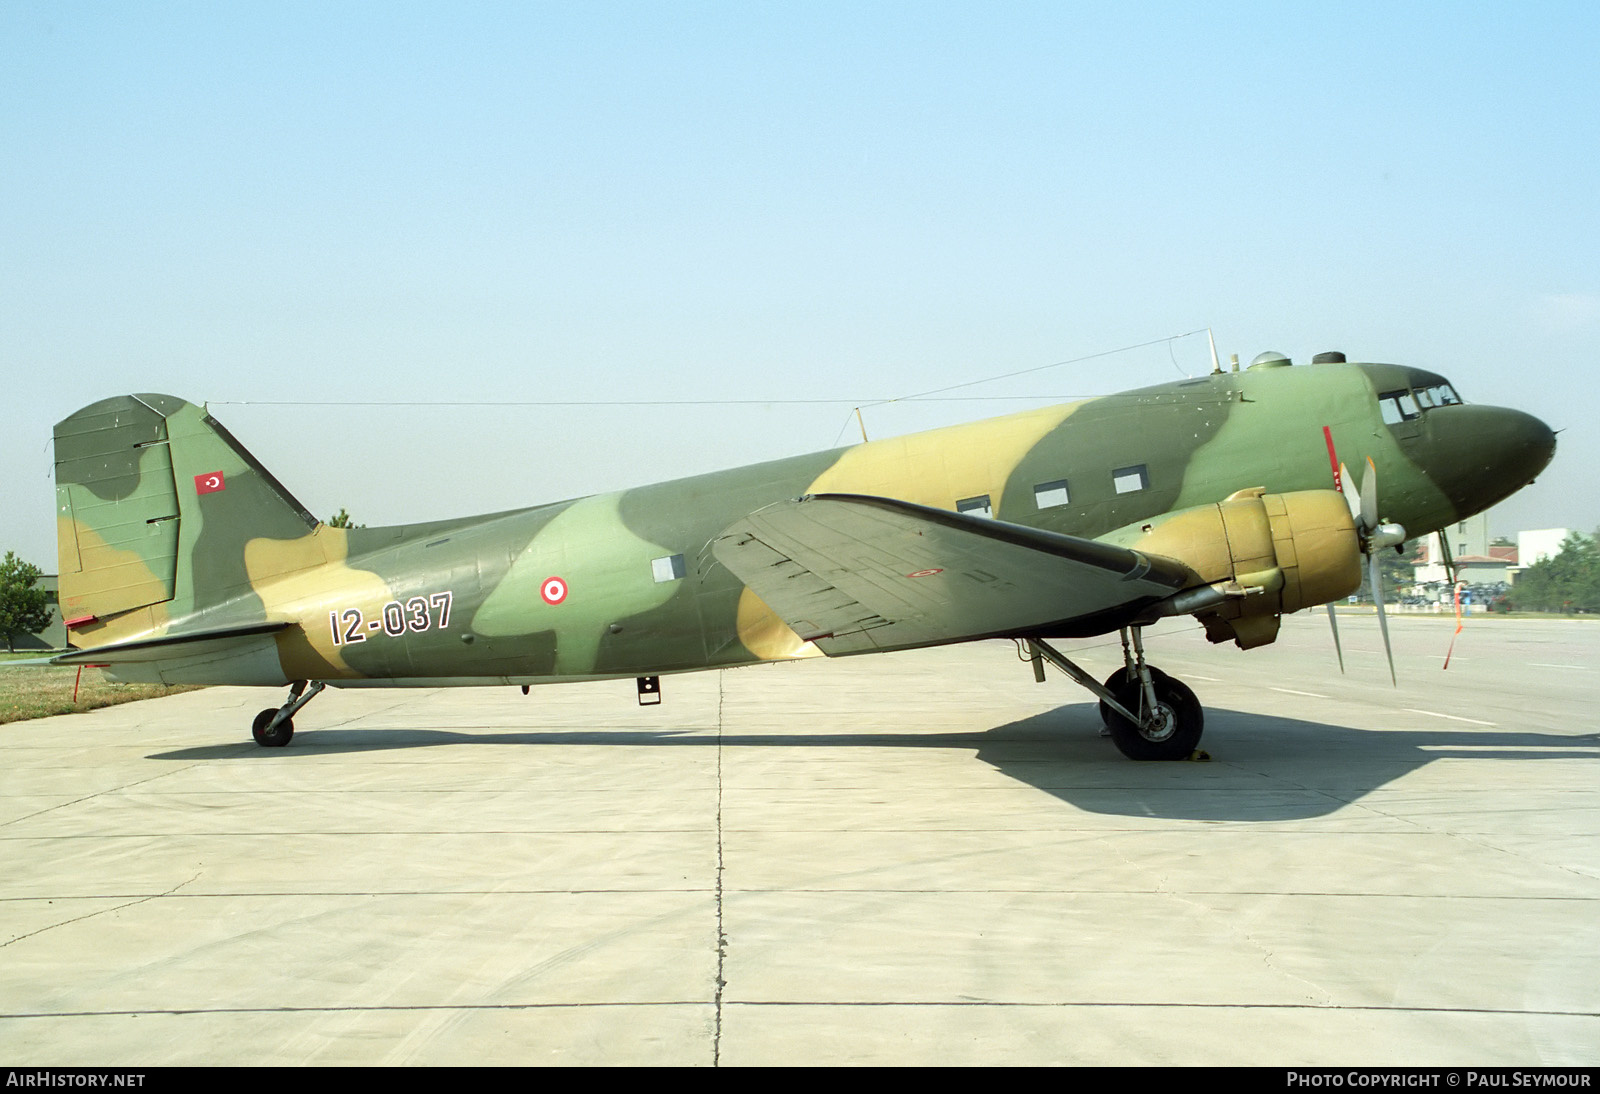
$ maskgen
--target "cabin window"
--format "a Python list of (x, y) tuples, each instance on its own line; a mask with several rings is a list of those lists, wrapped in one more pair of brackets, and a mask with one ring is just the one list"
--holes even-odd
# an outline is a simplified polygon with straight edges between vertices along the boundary
[(1112, 474), (1114, 487), (1117, 494), (1124, 494), (1142, 491), (1148, 488), (1149, 483), (1147, 470), (1145, 465), (1137, 465), (1114, 470)]
[(986, 495), (957, 500), (956, 510), (960, 513), (991, 519), (993, 515), (990, 496)]
[(1034, 488), (1034, 493), (1036, 508), (1041, 509), (1069, 505), (1068, 481), (1063, 479), (1037, 484)]
[(685, 576), (685, 557), (682, 553), (669, 556), (653, 559), (651, 565), (654, 579), (658, 584), (681, 579)]

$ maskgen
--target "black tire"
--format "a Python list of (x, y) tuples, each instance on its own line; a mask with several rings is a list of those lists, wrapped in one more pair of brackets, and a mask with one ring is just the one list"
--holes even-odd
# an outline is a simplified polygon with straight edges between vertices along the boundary
[[(1203, 731), (1203, 709), (1194, 693), (1182, 682), (1163, 674), (1153, 680), (1158, 705), (1162, 714), (1160, 724), (1152, 729), (1137, 725), (1112, 712), (1108, 725), (1113, 742), (1124, 755), (1133, 760), (1183, 760), (1194, 754)], [(1131, 710), (1140, 711), (1142, 689), (1135, 683), (1123, 682), (1120, 688), (1111, 689), (1118, 701)]]
[(269, 733), (267, 727), (277, 712), (277, 708), (270, 708), (260, 712), (253, 721), (252, 734), (257, 744), (266, 747), (282, 747), (287, 745), (293, 736), (293, 726), (292, 719), (285, 719)]
[[(1129, 678), (1127, 667), (1125, 666), (1113, 672), (1104, 682), (1104, 687), (1118, 697), (1118, 701), (1131, 710), (1137, 710), (1136, 706), (1124, 700), (1119, 692)], [(1098, 705), (1099, 713), (1103, 723), (1107, 728), (1111, 728), (1113, 718), (1117, 716), (1102, 699)], [(1171, 680), (1170, 676), (1154, 666), (1146, 666), (1154, 681)], [(1137, 690), (1133, 693), (1135, 704), (1137, 701)]]

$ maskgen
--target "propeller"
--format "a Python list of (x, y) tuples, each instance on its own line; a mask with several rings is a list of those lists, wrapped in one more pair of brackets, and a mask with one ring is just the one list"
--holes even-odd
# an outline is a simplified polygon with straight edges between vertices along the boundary
[[(1374, 463), (1369, 456), (1359, 490), (1344, 464), (1339, 464), (1339, 481), (1358, 533), (1360, 549), (1367, 557), (1369, 581), (1393, 683), (1398, 685), (1387, 622), (1378, 555), (1380, 549), (1404, 543), (1407, 532), (1401, 524), (1380, 522), (1378, 515), (1378, 477)], [(1338, 643), (1336, 623), (1334, 629), (1336, 648)], [(1332, 617), (1332, 607), (1330, 603), (1330, 621)], [(1342, 671), (1342, 650), (1340, 659)]]
[(1341, 673), (1345, 672), (1342, 650), (1338, 631), (1334, 604), (1330, 601), (1326, 606)]

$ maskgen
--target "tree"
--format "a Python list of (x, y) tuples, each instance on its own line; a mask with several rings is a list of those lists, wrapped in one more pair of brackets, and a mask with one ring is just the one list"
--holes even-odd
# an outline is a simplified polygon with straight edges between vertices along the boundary
[(12, 551), (7, 551), (4, 560), (0, 564), (0, 632), (4, 633), (9, 652), (14, 650), (14, 640), (17, 635), (39, 632), (49, 625), (51, 617), (48, 596), (44, 590), (36, 587), (41, 571), (35, 566), (20, 559)]
[(1600, 612), (1600, 535), (1586, 536), (1574, 533), (1564, 541), (1560, 552), (1529, 567), (1518, 576), (1510, 597), (1517, 610)]
[(350, 528), (361, 528), (365, 527), (364, 525), (354, 524), (351, 517), (342, 506), (338, 513), (336, 514), (327, 521), (328, 527), (349, 529)]

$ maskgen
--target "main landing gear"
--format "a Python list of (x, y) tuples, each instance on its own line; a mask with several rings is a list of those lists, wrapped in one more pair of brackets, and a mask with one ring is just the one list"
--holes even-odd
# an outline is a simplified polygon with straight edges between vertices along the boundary
[(292, 684), (288, 698), (281, 708), (266, 708), (256, 716), (252, 725), (252, 734), (256, 743), (264, 747), (282, 747), (288, 744), (293, 735), (292, 715), (324, 689), (326, 685), (322, 682), (311, 682), (308, 690), (308, 681), (297, 681)]
[(1047, 643), (1039, 639), (1028, 640), (1036, 655), (1048, 660), (1100, 699), (1100, 715), (1119, 751), (1133, 760), (1180, 760), (1193, 756), (1203, 731), (1203, 709), (1193, 692), (1181, 682), (1146, 663), (1140, 626), (1121, 631), (1125, 664), (1101, 684)]

